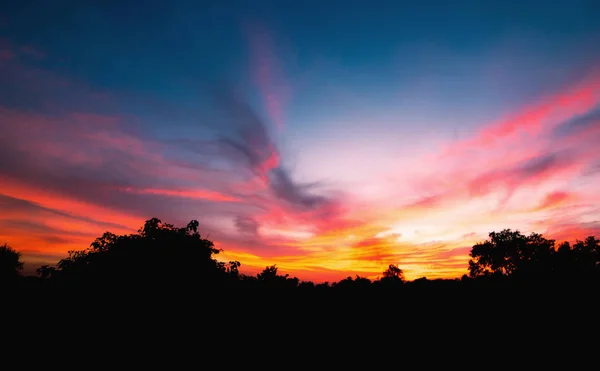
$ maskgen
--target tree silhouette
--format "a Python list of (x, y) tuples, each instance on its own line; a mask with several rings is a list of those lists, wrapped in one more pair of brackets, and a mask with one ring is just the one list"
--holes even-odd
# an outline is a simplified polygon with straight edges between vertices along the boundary
[(297, 287), (299, 282), (298, 278), (289, 278), (289, 274), (282, 275), (278, 275), (278, 269), (275, 264), (271, 266), (267, 266), (261, 273), (257, 274), (257, 281), (262, 284), (266, 287), (277, 287), (284, 288)]
[(399, 266), (394, 264), (390, 264), (387, 269), (383, 272), (383, 276), (382, 280), (393, 282), (404, 282), (405, 280), (403, 270), (398, 267)]
[(52, 267), (48, 265), (42, 265), (42, 266), (36, 269), (36, 273), (42, 278), (46, 279), (47, 278), (51, 278), (56, 274), (57, 270), (55, 267)]
[(369, 289), (372, 283), (368, 278), (357, 276), (354, 279), (350, 276), (333, 284), (332, 287), (343, 290), (349, 291)]
[[(224, 265), (217, 262), (213, 257), (220, 252), (211, 241), (202, 238), (198, 232), (198, 221), (192, 221), (184, 228), (177, 228), (171, 224), (163, 223), (156, 217), (145, 222), (144, 226), (135, 234), (118, 236), (109, 232), (105, 233), (91, 244), (89, 249), (78, 251), (70, 251), (67, 258), (58, 262), (56, 271), (51, 273), (47, 268), (39, 272), (54, 275), (65, 281), (89, 284), (129, 284), (164, 285), (196, 283), (206, 282), (221, 283), (225, 281), (226, 273)], [(229, 267), (231, 273), (236, 274), (240, 264), (236, 262)]]
[(298, 288), (300, 289), (307, 290), (309, 291), (314, 289), (315, 288), (315, 284), (313, 282), (309, 281), (303, 281), (298, 284)]
[(238, 261), (230, 261), (227, 266), (226, 269), (227, 273), (228, 273), (233, 276), (238, 277), (239, 275), (239, 268), (241, 265), (242, 264)]
[(552, 271), (554, 261), (553, 258), (556, 251), (554, 245), (556, 241), (546, 239), (542, 235), (533, 233), (527, 237), (518, 231), (513, 231), (509, 229), (505, 229), (500, 232), (491, 232), (487, 241), (478, 243), (472, 247), (469, 263), (469, 273), (470, 277), (489, 276), (509, 276), (516, 273), (522, 276), (528, 275), (545, 274)]
[(567, 242), (562, 243), (559, 247), (556, 254), (556, 271), (560, 274), (563, 279), (582, 279), (597, 276), (600, 272), (600, 241), (596, 238), (591, 236), (582, 241), (576, 241), (572, 246)]
[(393, 290), (404, 284), (405, 280), (404, 274), (402, 270), (395, 264), (390, 264), (387, 269), (383, 272), (380, 280), (375, 282), (381, 287), (386, 290)]
[(576, 260), (579, 264), (579, 267), (582, 271), (591, 273), (595, 271), (600, 263), (600, 241), (593, 236), (590, 236), (583, 241), (577, 241), (573, 246), (573, 250), (576, 255)]
[[(600, 282), (600, 240), (592, 236), (573, 243), (563, 242), (556, 248), (555, 241), (535, 232), (527, 235), (508, 229), (490, 233), (488, 239), (473, 246), (470, 253), (469, 274), (459, 279), (428, 279), (424, 277), (407, 282), (401, 268), (395, 264), (390, 264), (379, 279), (372, 281), (366, 277), (350, 276), (337, 282), (315, 284), (309, 281), (299, 282), (298, 278), (280, 274), (277, 265), (266, 266), (264, 270), (254, 276), (241, 273), (239, 261), (216, 261), (215, 256), (221, 252), (211, 241), (199, 235), (199, 222), (193, 220), (181, 228), (152, 217), (135, 234), (121, 235), (106, 232), (92, 242), (87, 249), (69, 251), (67, 257), (59, 261), (55, 267), (44, 265), (36, 270), (39, 277), (21, 278), (23, 264), (20, 260), (21, 254), (5, 244), (0, 247), (0, 280), (19, 279), (18, 288), (37, 287), (41, 290), (49, 289), (76, 288), (75, 292), (106, 292), (110, 295), (121, 288), (128, 293), (146, 292), (152, 295), (177, 292), (182, 288), (194, 298), (199, 295), (205, 300), (216, 303), (224, 298), (234, 298), (228, 288), (266, 288), (281, 292), (299, 293), (304, 298), (315, 297), (328, 298), (330, 293), (335, 300), (341, 297), (353, 298), (358, 292), (362, 302), (369, 298), (381, 300), (370, 293), (385, 295), (385, 300), (400, 297), (388, 294), (400, 292), (404, 295), (420, 292), (426, 293), (425, 298), (435, 292), (472, 292), (468, 289), (483, 287), (510, 288), (541, 288), (540, 284), (550, 284), (554, 288), (596, 285), (591, 288), (595, 290)], [(88, 290), (94, 288), (110, 288), (106, 291)], [(226, 295), (218, 297), (205, 296), (212, 293)], [(266, 291), (266, 298), (275, 298)]]
[(13, 280), (20, 277), (24, 264), (21, 260), (21, 254), (5, 243), (4, 245), (0, 246), (0, 281), (4, 281)]
[(262, 281), (269, 282), (277, 280), (280, 277), (277, 275), (278, 269), (275, 264), (271, 266), (267, 266), (262, 272), (257, 274), (258, 281)]

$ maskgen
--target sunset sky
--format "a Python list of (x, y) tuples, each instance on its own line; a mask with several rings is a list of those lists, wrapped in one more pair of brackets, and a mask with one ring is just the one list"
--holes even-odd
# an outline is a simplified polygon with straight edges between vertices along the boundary
[(200, 222), (200, 232), (224, 250), (221, 259), (242, 261), (242, 271), (253, 274), (271, 264), (299, 279), (332, 282), (352, 274), (375, 278), (391, 263), (400, 265), (408, 279), (459, 277), (466, 272), (470, 246), (505, 227), (567, 241), (600, 233), (600, 1), (585, 1), (311, 1), (203, 1), (199, 2), (133, 1), (54, 1), (16, 1), (0, 13), (0, 244), (6, 242), (24, 255), (26, 273), (32, 274), (40, 264), (54, 264), (70, 250), (83, 249), (104, 232), (133, 233), (151, 216), (182, 227), (194, 218)]

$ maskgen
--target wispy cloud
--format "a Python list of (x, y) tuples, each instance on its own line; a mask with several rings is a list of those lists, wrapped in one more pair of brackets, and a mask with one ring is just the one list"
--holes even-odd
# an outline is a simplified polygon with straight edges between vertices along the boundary
[(216, 202), (241, 202), (238, 198), (226, 195), (219, 192), (199, 189), (190, 189), (186, 190), (178, 189), (137, 189), (128, 187), (121, 190), (125, 191), (123, 192), (155, 195), (173, 197), (179, 197), (193, 199), (197, 199), (208, 200)]
[(252, 73), (255, 82), (260, 93), (270, 119), (278, 128), (283, 129), (285, 121), (285, 105), (290, 97), (290, 86), (285, 80), (283, 69), (283, 64), (275, 51), (275, 46), (273, 38), (270, 32), (262, 25), (255, 23), (246, 27), (247, 37), (249, 41)]
[[(114, 96), (97, 94), (84, 85), (40, 69), (18, 64), (16, 58), (3, 58), (9, 68), (0, 73), (0, 80), (6, 83), (0, 94), (0, 139), (0, 238), (24, 251), (29, 262), (45, 261), (75, 248), (83, 248), (107, 229), (120, 234), (136, 230), (146, 219), (155, 216), (172, 223), (183, 223), (198, 218), (202, 233), (209, 234), (224, 251), (223, 259), (239, 259), (249, 273), (273, 264), (304, 279), (336, 280), (355, 273), (375, 278), (390, 264), (400, 264), (408, 277), (455, 277), (465, 273), (470, 246), (493, 230), (508, 227), (551, 234), (557, 238), (581, 238), (584, 234), (599, 232), (596, 189), (600, 181), (600, 165), (598, 117), (600, 85), (594, 77), (534, 101), (494, 122), (483, 122), (471, 137), (439, 143), (428, 151), (399, 159), (399, 166), (389, 169), (391, 176), (369, 179), (381, 194), (365, 200), (349, 185), (307, 178), (294, 171), (276, 126), (283, 123), (285, 94), (281, 94), (276, 86), (275, 57), (265, 35), (258, 33), (255, 67), (262, 93), (268, 100), (266, 119), (247, 96), (239, 94), (233, 86), (221, 85), (207, 90), (214, 109), (203, 127), (154, 127), (142, 117), (113, 109)], [(0, 57), (3, 50), (28, 54), (24, 49), (0, 45)], [(334, 145), (318, 156), (336, 156)], [(347, 168), (353, 170), (353, 158), (347, 158)], [(336, 179), (335, 169), (327, 178)]]

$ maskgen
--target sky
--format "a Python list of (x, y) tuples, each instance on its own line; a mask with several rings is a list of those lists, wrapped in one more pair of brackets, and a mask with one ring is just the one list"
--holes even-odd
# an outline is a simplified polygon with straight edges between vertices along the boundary
[(350, 1), (209, 1), (197, 2), (131, 1), (56, 1), (12, 2), (0, 15), (0, 239), (22, 253), (26, 272), (32, 274), (40, 264), (54, 264), (71, 250), (83, 250), (106, 230), (118, 234), (133, 233), (152, 217), (184, 227), (192, 218), (200, 222), (200, 233), (223, 250), (218, 259), (240, 261), (242, 272), (253, 274), (275, 263), (280, 271), (305, 280), (333, 282), (354, 274), (375, 279), (390, 264), (398, 264), (408, 278), (455, 278), (466, 274), (470, 248), (493, 231), (509, 228), (569, 242), (600, 233), (600, 26), (598, 1)]

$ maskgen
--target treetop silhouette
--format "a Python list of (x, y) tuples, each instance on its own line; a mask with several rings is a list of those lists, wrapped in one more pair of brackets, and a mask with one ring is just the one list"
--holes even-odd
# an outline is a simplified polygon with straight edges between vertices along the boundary
[(23, 269), (24, 263), (20, 260), (22, 255), (6, 243), (0, 246), (0, 282), (11, 281), (17, 279), (20, 275)]
[[(240, 273), (241, 263), (237, 261), (223, 262), (215, 258), (222, 251), (215, 247), (213, 242), (199, 235), (199, 222), (193, 219), (184, 227), (178, 227), (153, 218), (146, 221), (135, 234), (119, 235), (107, 232), (93, 241), (88, 249), (69, 251), (67, 257), (61, 260), (54, 266), (44, 265), (37, 269), (39, 279), (56, 287), (101, 287), (138, 289), (145, 288), (155, 289), (159, 288), (174, 289), (179, 288), (198, 289), (235, 287), (240, 288), (297, 289), (310, 292), (321, 292), (333, 290), (337, 292), (365, 292), (372, 288), (390, 290), (429, 287), (453, 287), (474, 282), (502, 282), (507, 283), (544, 282), (549, 284), (583, 282), (600, 283), (600, 241), (594, 237), (572, 243), (565, 242), (556, 247), (556, 241), (535, 233), (528, 235), (508, 229), (490, 233), (487, 240), (477, 243), (472, 247), (468, 264), (469, 275), (460, 280), (428, 280), (424, 278), (407, 282), (402, 269), (396, 264), (390, 264), (379, 279), (373, 280), (358, 275), (330, 283), (300, 282), (298, 278), (280, 274), (276, 265), (267, 266), (263, 271), (254, 276)], [(22, 255), (6, 244), (0, 247), (0, 277), (3, 282), (18, 282), (24, 265), (20, 260)]]

